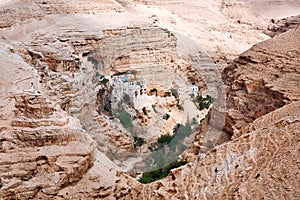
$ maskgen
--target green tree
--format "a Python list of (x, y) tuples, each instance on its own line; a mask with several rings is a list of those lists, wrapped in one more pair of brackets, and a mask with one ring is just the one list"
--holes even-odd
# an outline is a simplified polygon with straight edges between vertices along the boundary
[(179, 99), (179, 95), (177, 90), (175, 89), (171, 89), (171, 94), (177, 99)]
[(214, 98), (208, 95), (206, 97), (198, 96), (197, 95), (197, 99), (198, 105), (200, 110), (203, 110), (204, 108), (208, 109), (210, 105), (214, 102)]
[(139, 147), (143, 145), (145, 143), (144, 138), (141, 138), (136, 136), (134, 137), (135, 145)]
[(158, 143), (164, 144), (168, 144), (174, 137), (173, 135), (170, 135), (170, 133), (166, 133), (168, 134), (164, 134), (160, 136), (157, 140)]
[(127, 94), (126, 93), (123, 97), (123, 101), (128, 104), (130, 101), (130, 96)]
[(129, 128), (133, 127), (133, 125), (131, 121), (131, 115), (127, 112), (125, 110), (121, 110), (123, 111), (120, 111), (118, 118), (120, 119), (120, 121), (124, 128)]

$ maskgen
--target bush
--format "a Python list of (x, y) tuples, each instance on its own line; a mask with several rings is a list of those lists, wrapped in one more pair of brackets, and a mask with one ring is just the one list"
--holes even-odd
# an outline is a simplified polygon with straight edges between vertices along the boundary
[(164, 95), (164, 97), (170, 97), (171, 96), (171, 92), (165, 92)]
[(173, 129), (173, 133), (176, 134), (177, 134), (177, 133), (179, 129), (181, 125), (182, 127), (182, 125), (178, 123), (178, 124), (175, 125)]
[(171, 89), (171, 94), (177, 99), (179, 99), (179, 95), (177, 90), (173, 89)]
[(173, 132), (179, 140), (183, 140), (184, 138), (189, 136), (192, 132), (191, 126), (189, 121), (188, 123), (187, 121), (186, 125), (179, 124), (175, 125), (174, 129), (173, 127)]
[(142, 138), (135, 136), (134, 139), (135, 145), (139, 147), (143, 145), (145, 142), (144, 143), (144, 138)]
[(182, 107), (178, 102), (176, 105), (179, 110), (184, 111), (183, 105)]
[(109, 80), (105, 78), (104, 77), (101, 81), (100, 79), (100, 83), (104, 85), (106, 85), (107, 82), (109, 82)]
[(154, 92), (157, 97), (157, 92), (158, 92), (156, 88), (154, 88), (150, 90), (151, 96)]
[(197, 119), (196, 118), (192, 118), (192, 123), (190, 124), (195, 125), (199, 124), (198, 123)]
[(128, 104), (130, 101), (130, 96), (127, 94), (126, 93), (123, 97), (123, 101)]
[[(179, 124), (179, 123), (175, 125), (173, 130), (174, 134), (172, 135), (168, 134), (162, 135), (157, 139), (160, 147), (154, 151), (149, 155), (154, 161), (154, 166), (157, 168), (149, 172), (144, 173), (140, 181), (142, 183), (147, 183), (158, 180), (166, 176), (169, 172), (172, 169), (186, 164), (186, 161), (177, 161), (178, 156), (184, 152), (187, 148), (187, 146), (183, 144), (184, 139), (192, 133), (191, 125), (190, 125), (189, 119), (185, 125)], [(166, 153), (166, 148), (168, 150)], [(171, 161), (177, 160), (174, 162)], [(170, 164), (167, 163), (173, 162)]]
[(208, 95), (204, 98), (201, 96), (197, 96), (197, 102), (200, 110), (203, 110), (204, 108), (208, 109), (210, 105), (214, 102), (214, 98)]
[(155, 113), (159, 113), (158, 112), (156, 109), (156, 104), (152, 105), (152, 107)]
[(104, 110), (107, 112), (109, 112), (111, 109), (111, 104), (109, 102), (105, 102), (104, 106)]
[(143, 107), (142, 110), (144, 115), (147, 115), (148, 114), (147, 111), (146, 107)]
[(124, 128), (129, 128), (133, 127), (131, 120), (131, 115), (127, 112), (124, 110), (122, 110), (119, 114), (118, 119), (119, 117), (120, 121)]
[(167, 112), (164, 116), (163, 114), (163, 119), (167, 120), (171, 117), (170, 116)]
[(171, 142), (171, 141), (174, 137), (174, 135), (170, 135), (170, 133), (166, 133), (168, 134), (164, 134), (160, 136), (157, 140), (158, 143), (163, 144), (167, 144)]
[(163, 178), (167, 176), (172, 169), (177, 168), (181, 166), (186, 164), (187, 162), (188, 161), (180, 160), (181, 161), (176, 160), (175, 162), (171, 163), (163, 168), (161, 169), (156, 169), (150, 172), (144, 172), (141, 179), (138, 181), (144, 184), (146, 184)]

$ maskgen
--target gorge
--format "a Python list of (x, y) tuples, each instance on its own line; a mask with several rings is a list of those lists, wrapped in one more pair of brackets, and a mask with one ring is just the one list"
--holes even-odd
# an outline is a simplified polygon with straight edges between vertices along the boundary
[(300, 199), (299, 175), (300, 79), (300, 42), (299, 13), (300, 3), (296, 0), (254, 0), (180, 1), (158, 0), (153, 1), (127, 0), (107, 0), (103, 1), (89, 0), (64, 1), (32, 0), (0, 1), (1, 64), (0, 70), (0, 199)]

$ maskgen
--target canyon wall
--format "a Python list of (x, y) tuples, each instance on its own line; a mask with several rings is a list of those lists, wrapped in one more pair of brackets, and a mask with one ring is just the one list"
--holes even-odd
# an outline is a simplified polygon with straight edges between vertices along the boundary
[[(62, 189), (83, 181), (88, 182), (91, 180), (101, 179), (102, 181), (90, 185), (90, 190), (98, 190), (97, 195), (103, 194), (110, 195), (114, 189), (108, 190), (107, 187), (111, 187), (115, 184), (116, 176), (116, 172), (108, 170), (117, 168), (102, 154), (97, 151), (96, 144), (92, 139), (82, 128), (78, 119), (72, 117), (66, 112), (61, 109), (59, 105), (49, 99), (42, 90), (38, 91), (40, 84), (35, 84), (31, 88), (31, 83), (39, 83), (37, 71), (33, 70), (20, 56), (13, 52), (13, 48), (2, 43), (3, 47), (1, 50), (2, 71), (1, 76), (1, 111), (0, 126), (1, 124), (0, 145), (0, 197), (3, 199), (47, 199), (60, 196), (63, 198), (67, 194), (73, 192), (68, 192), (60, 194)], [(81, 184), (77, 184), (77, 193), (84, 188)], [(110, 180), (105, 180), (107, 175)]]
[[(176, 75), (174, 70), (178, 68), (178, 57), (176, 47), (177, 41), (175, 36), (170, 31), (157, 27), (146, 27), (142, 28), (138, 27), (127, 27), (123, 28), (110, 30), (108, 29), (104, 31), (103, 43), (96, 49), (94, 51), (92, 55), (100, 64), (100, 70), (103, 70), (108, 76), (110, 71), (114, 74), (132, 73), (138, 77), (143, 77), (147, 82), (147, 84), (160, 90), (168, 90), (172, 80)], [(156, 73), (156, 77), (152, 75)]]
[[(0, 5), (4, 8), (0, 15), (1, 48), (0, 99), (0, 199), (259, 199), (299, 199), (299, 162), (300, 92), (298, 87), (300, 79), (299, 63), (300, 31), (296, 26), (290, 30), (271, 39), (256, 45), (242, 54), (226, 67), (222, 75), (225, 85), (227, 100), (222, 102), (216, 102), (215, 106), (226, 104), (227, 110), (220, 108), (211, 111), (226, 114), (224, 133), (231, 137), (231, 141), (227, 138), (214, 144), (203, 144), (200, 140), (216, 139), (214, 135), (202, 136), (207, 129), (208, 120), (220, 120), (206, 118), (188, 156), (189, 164), (173, 170), (166, 178), (146, 185), (142, 184), (122, 171), (110, 158), (120, 161), (136, 151), (133, 145), (133, 138), (107, 116), (97, 112), (97, 92), (102, 88), (93, 65), (85, 55), (92, 55), (92, 50), (104, 70), (110, 68), (119, 73), (129, 70), (135, 70), (145, 75), (150, 82), (157, 82), (165, 86), (169, 79), (169, 75), (177, 73), (188, 81), (205, 86), (220, 86), (219, 77), (213, 77), (225, 66), (219, 63), (218, 58), (226, 59), (225, 55), (234, 56), (250, 45), (264, 38), (261, 32), (265, 24), (258, 27), (244, 20), (231, 22), (238, 17), (233, 13), (233, 18), (226, 18), (228, 12), (244, 8), (228, 2), (192, 1), (137, 1), (161, 7), (152, 8), (141, 5), (132, 5), (133, 1), (123, 1), (106, 0), (101, 2), (89, 0), (67, 1), (12, 1)], [(191, 46), (191, 40), (182, 40), (182, 32), (205, 44), (203, 52), (196, 48), (187, 48), (186, 58), (179, 53), (184, 45)], [(204, 13), (208, 15), (199, 19), (197, 13), (207, 7)], [(130, 167), (130, 163), (119, 163)], [(214, 18), (210, 12), (217, 13)], [(140, 14), (148, 11), (148, 15)], [(206, 80), (204, 85), (202, 75)], [(215, 45), (221, 43), (227, 45)]]
[[(294, 29), (282, 35), (256, 45), (236, 60), (229, 67), (224, 70), (224, 78), (228, 87), (228, 114), (237, 113), (241, 117), (225, 121), (230, 128), (232, 122), (238, 122), (242, 120), (245, 125), (234, 135), (234, 140), (217, 146), (207, 153), (197, 155), (185, 166), (172, 170), (167, 178), (147, 185), (138, 184), (125, 175), (124, 178), (131, 187), (131, 191), (122, 199), (148, 199), (152, 198), (157, 199), (251, 199), (255, 198), (272, 199), (299, 199), (299, 135), (300, 109), (299, 98), (300, 92), (296, 82), (300, 81), (298, 60), (299, 56), (299, 30)], [(234, 100), (241, 102), (240, 107), (233, 107), (231, 103)], [(246, 113), (246, 106), (253, 106)], [(260, 110), (259, 114), (255, 115), (256, 108)], [(244, 84), (237, 84), (242, 80)]]
[[(256, 129), (232, 141), (216, 147), (208, 153), (195, 157), (193, 161), (182, 167), (172, 170), (169, 176), (165, 179), (147, 185), (137, 184), (131, 180), (127, 181), (127, 184), (131, 185), (131, 192), (122, 199), (254, 199), (260, 198), (269, 199), (299, 199), (299, 144), (298, 138), (299, 132), (299, 110), (300, 106), (299, 102), (294, 102), (265, 116), (260, 120), (253, 123)], [(293, 111), (286, 114), (281, 114), (281, 118), (273, 118), (279, 113), (283, 113), (287, 110)], [(258, 126), (262, 121), (267, 122), (262, 126)]]
[(250, 50), (242, 54), (228, 67), (224, 70), (223, 77), (227, 86), (227, 119), (225, 130), (232, 134), (234, 139), (240, 136), (239, 130), (243, 129), (248, 124), (254, 120), (278, 108), (291, 102), (299, 100), (299, 89), (296, 84), (299, 80), (299, 55), (300, 49), (298, 44), (300, 39), (299, 29), (293, 29), (286, 33), (282, 34), (274, 38), (274, 40), (269, 40), (256, 45)]

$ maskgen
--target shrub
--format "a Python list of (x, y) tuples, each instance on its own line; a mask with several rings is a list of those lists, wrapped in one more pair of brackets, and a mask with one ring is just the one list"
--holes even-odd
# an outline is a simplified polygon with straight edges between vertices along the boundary
[(173, 133), (176, 134), (177, 134), (177, 133), (179, 129), (181, 125), (182, 127), (182, 125), (178, 123), (178, 124), (175, 125), (173, 129)]
[(128, 104), (130, 101), (130, 96), (127, 94), (126, 93), (123, 97), (123, 101)]
[(156, 109), (156, 104), (152, 105), (152, 107), (155, 113), (159, 113), (158, 112)]
[(163, 119), (167, 120), (171, 117), (170, 116), (167, 112), (164, 116), (163, 114)]
[(157, 97), (157, 92), (158, 92), (156, 88), (154, 88), (150, 90), (151, 96), (154, 92)]
[(186, 164), (187, 162), (188, 161), (180, 160), (181, 161), (177, 160), (175, 162), (171, 163), (163, 168), (159, 169), (154, 169), (153, 171), (149, 172), (144, 172), (141, 179), (138, 181), (144, 184), (146, 184), (163, 178), (167, 176), (172, 169), (177, 168), (181, 166)]
[(147, 111), (146, 107), (143, 107), (142, 110), (144, 115), (147, 115), (148, 114)]
[(131, 115), (127, 112), (124, 110), (122, 110), (119, 114), (118, 119), (119, 117), (120, 121), (124, 128), (129, 128), (133, 127), (131, 120)]
[(107, 82), (109, 82), (109, 80), (105, 78), (102, 78), (100, 81), (101, 84), (106, 85)]
[(144, 138), (142, 138), (135, 136), (134, 139), (135, 145), (139, 147), (143, 145), (145, 143)]
[(166, 133), (168, 134), (164, 134), (160, 136), (157, 140), (157, 142), (163, 144), (167, 144), (171, 142), (171, 141), (174, 137), (174, 135), (170, 135), (170, 133)]
[(177, 99), (179, 99), (179, 95), (177, 90), (173, 89), (171, 89), (171, 94)]
[(171, 96), (171, 92), (165, 92), (164, 95), (164, 97), (170, 97)]
[(197, 119), (196, 118), (192, 118), (192, 125), (197, 125), (198, 123)]
[(205, 98), (201, 96), (197, 96), (197, 102), (200, 110), (203, 110), (204, 108), (208, 109), (210, 105), (214, 102), (214, 98), (208, 95), (205, 97)]
[(104, 110), (108, 112), (110, 111), (111, 107), (111, 105), (109, 103), (105, 102), (104, 106)]
[(178, 102), (176, 105), (179, 110), (184, 111), (183, 105), (182, 107)]
[[(173, 130), (174, 134), (172, 135), (168, 134), (162, 135), (157, 139), (160, 147), (151, 153), (150, 156), (154, 162), (155, 169), (150, 172), (145, 172), (140, 180), (141, 183), (149, 183), (160, 179), (165, 177), (169, 173), (171, 169), (176, 168), (183, 165), (187, 163), (186, 161), (181, 161), (177, 159), (179, 155), (186, 150), (187, 146), (183, 144), (183, 140), (192, 133), (191, 125), (190, 125), (189, 119), (185, 125), (179, 124), (179, 123), (175, 125)], [(167, 152), (164, 150), (169, 149)], [(160, 148), (163, 146), (165, 148)], [(170, 164), (167, 163), (173, 162)]]

